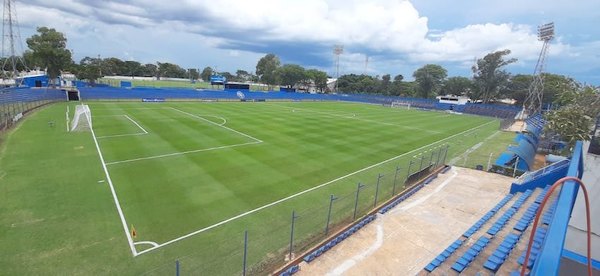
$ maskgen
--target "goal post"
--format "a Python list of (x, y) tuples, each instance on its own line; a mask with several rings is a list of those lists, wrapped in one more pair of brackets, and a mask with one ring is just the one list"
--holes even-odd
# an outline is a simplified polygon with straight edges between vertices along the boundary
[(406, 102), (395, 101), (391, 103), (391, 107), (393, 108), (397, 108), (410, 109), (411, 105), (410, 103)]
[(74, 114), (73, 118), (71, 122), (71, 126), (70, 130), (73, 131), (91, 131), (92, 125), (92, 121), (91, 112), (88, 105), (80, 104), (82, 105), (77, 105)]

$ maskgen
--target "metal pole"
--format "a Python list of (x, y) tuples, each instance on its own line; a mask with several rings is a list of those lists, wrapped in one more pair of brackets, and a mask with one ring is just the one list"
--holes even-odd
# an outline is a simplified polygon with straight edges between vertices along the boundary
[(179, 260), (176, 260), (176, 276), (179, 276), (180, 274), (180, 265)]
[(364, 185), (359, 182), (357, 186), (357, 189), (355, 203), (354, 209), (353, 222), (356, 218), (357, 210), (359, 195), (359, 193), (362, 187), (364, 187)]
[(419, 170), (419, 173), (422, 169), (424, 158), (424, 154), (421, 155), (421, 160)]
[(248, 237), (248, 233), (247, 229), (244, 233), (244, 247), (243, 264), (243, 274), (241, 275), (245, 276), (246, 274), (247, 256), (247, 251)]
[(449, 147), (449, 145), (447, 145), (445, 151), (444, 150), (444, 155), (442, 163), (445, 164), (445, 159), (446, 161), (447, 154)]
[(378, 174), (378, 177), (376, 185), (376, 191), (375, 195), (374, 204), (373, 208), (375, 208), (377, 204), (378, 196), (378, 192), (380, 183), (380, 179), (384, 176), (382, 174)]
[(394, 177), (393, 185), (392, 196), (396, 195), (395, 194), (396, 187), (396, 183), (398, 172), (402, 169), (398, 166), (397, 165)]
[(491, 160), (493, 153), (490, 153), (488, 161), (487, 170), (488, 171), (490, 170), (491, 166)]
[(330, 201), (328, 213), (327, 222), (325, 232), (326, 237), (328, 234), (330, 220), (332, 207), (333, 202), (337, 199), (332, 193), (330, 196)]
[(289, 257), (290, 262), (292, 260), (293, 244), (294, 231), (295, 219), (298, 218), (295, 214), (295, 209), (292, 213), (291, 233), (290, 240)]
[(405, 181), (405, 184), (407, 180), (410, 175), (411, 168), (413, 164), (413, 160), (410, 160), (408, 169)]
[(432, 153), (430, 158), (429, 165), (430, 167), (432, 164), (432, 162), (435, 151), (432, 150)]
[(439, 165), (439, 163), (442, 151), (443, 148), (441, 146), (438, 152), (438, 155), (436, 159), (436, 167), (440, 166)]
[(513, 179), (516, 175), (517, 168), (519, 161), (519, 156), (517, 156), (517, 157), (513, 171)]

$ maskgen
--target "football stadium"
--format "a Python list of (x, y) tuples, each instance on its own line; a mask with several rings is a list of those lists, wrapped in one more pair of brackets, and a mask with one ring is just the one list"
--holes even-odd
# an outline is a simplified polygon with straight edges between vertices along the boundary
[[(369, 75), (367, 55), (363, 74), (340, 74), (340, 56), (345, 53), (342, 44), (333, 47), (335, 73), (328, 74), (314, 66), (281, 63), (277, 54), (267, 54), (257, 62), (255, 73), (237, 69), (236, 75), (210, 67), (185, 69), (169, 62), (141, 63), (131, 59), (85, 57), (77, 64), (62, 32), (42, 26), (26, 42), (29, 49), (20, 54), (14, 50), (20, 42), (14, 0), (5, 0), (2, 85), (0, 98), (0, 275), (471, 275), (600, 275), (600, 89), (566, 76), (544, 72), (550, 43), (554, 38), (554, 22), (537, 27), (539, 54), (533, 75), (512, 74), (502, 68), (516, 61), (509, 51), (488, 46), (490, 53), (474, 61), (472, 78), (448, 76), (448, 71), (439, 64), (427, 64), (415, 70), (410, 81), (400, 75)], [(281, 46), (282, 55), (297, 48)]]

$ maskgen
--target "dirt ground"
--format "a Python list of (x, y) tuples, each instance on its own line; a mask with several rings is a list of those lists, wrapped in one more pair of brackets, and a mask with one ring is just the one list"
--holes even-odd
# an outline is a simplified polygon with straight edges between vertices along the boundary
[(304, 262), (300, 263), (301, 271), (296, 275), (414, 275), (421, 271), (427, 264), (503, 198), (508, 192), (513, 178), (464, 168), (454, 167), (444, 174), (440, 174), (434, 181), (384, 215), (379, 214), (377, 219), (309, 264)]
[(520, 132), (524, 131), (526, 127), (526, 123), (523, 121), (516, 121), (506, 130), (509, 131)]

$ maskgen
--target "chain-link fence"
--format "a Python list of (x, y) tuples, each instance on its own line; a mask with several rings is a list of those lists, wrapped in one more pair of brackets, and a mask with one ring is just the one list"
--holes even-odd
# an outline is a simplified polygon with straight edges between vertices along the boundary
[(43, 89), (17, 88), (8, 88), (0, 90), (0, 131), (8, 128), (18, 121), (25, 114), (31, 110), (43, 105), (53, 102), (66, 100), (65, 92), (57, 89), (41, 88)]

